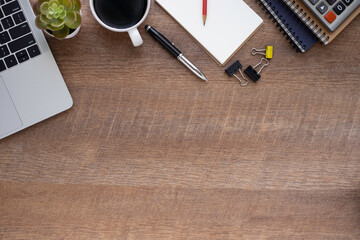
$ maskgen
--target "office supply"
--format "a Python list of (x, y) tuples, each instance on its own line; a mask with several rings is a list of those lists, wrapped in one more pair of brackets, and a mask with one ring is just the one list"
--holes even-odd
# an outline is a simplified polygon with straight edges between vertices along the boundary
[(127, 32), (134, 46), (137, 47), (143, 44), (143, 41), (137, 27), (140, 26), (147, 16), (149, 12), (151, 4), (151, 0), (105, 0), (89, 0), (90, 8), (93, 15), (96, 21), (105, 28), (111, 31), (116, 32)]
[(329, 0), (325, 1), (313, 0), (301, 0), (307, 7), (316, 17), (317, 20), (322, 22), (326, 27), (329, 31), (333, 32), (341, 26), (351, 15), (354, 12), (359, 8), (360, 4), (360, 0)]
[(182, 63), (197, 76), (202, 79), (202, 80), (207, 81), (207, 80), (204, 74), (193, 64), (178, 50), (172, 42), (171, 42), (163, 35), (154, 28), (146, 24), (145, 28), (150, 35), (156, 40), (167, 50)]
[[(242, 66), (242, 65), (239, 60), (236, 60), (232, 65), (228, 67), (225, 71), (230, 77), (233, 76), (235, 76), (239, 81), (241, 86), (244, 87), (248, 85), (248, 80), (243, 74), (241, 70)], [(245, 81), (245, 82), (234, 73), (238, 72), (239, 71), (242, 77)]]
[(318, 40), (311, 30), (310, 31), (287, 6), (287, 5), (282, 2), (282, 0), (259, 0), (260, 2), (265, 8), (270, 15), (274, 18), (274, 22), (276, 22), (278, 27), (280, 28), (291, 42), (296, 47), (298, 51), (304, 52), (310, 48), (314, 43), (318, 41)]
[(207, 11), (211, 17), (207, 18), (206, 26), (205, 28), (199, 19), (199, 12), (201, 12), (202, 6), (202, 1), (186, 0), (177, 1), (171, 0), (156, 0), (156, 2), (174, 18), (220, 65), (225, 65), (229, 60), (240, 48), (259, 28), (262, 25), (263, 21), (252, 9), (241, 0), (230, 0), (212, 1), (207, 7)]
[(305, 4), (300, 0), (282, 0), (299, 18), (317, 37), (322, 43), (327, 44), (337, 37), (338, 34), (360, 13), (360, 9), (359, 7), (342, 23), (340, 27), (339, 27), (333, 32), (329, 31), (325, 25), (320, 21), (318, 19), (313, 12), (309, 10)]
[(0, 139), (5, 137), (61, 112), (71, 107), (73, 102), (63, 79), (41, 30), (36, 27), (34, 16), (29, 1), (12, 0), (14, 1), (1, 2), (1, 7), (2, 11), (1, 18), (2, 26), (0, 36), (1, 47), (0, 48)]
[[(245, 70), (244, 72), (248, 75), (251, 80), (255, 83), (261, 78), (260, 72), (264, 69), (263, 68), (269, 65), (269, 61), (265, 58), (262, 58), (260, 62), (253, 67), (252, 66), (248, 66)], [(257, 71), (254, 69), (256, 68), (262, 64), (262, 61), (265, 61), (265, 64)]]
[(207, 15), (207, 0), (203, 0), (203, 22), (204, 26), (205, 26)]
[(266, 46), (266, 48), (264, 49), (259, 49), (259, 50), (255, 48), (252, 48), (251, 54), (254, 55), (259, 54), (263, 55), (268, 59), (272, 59), (273, 57), (273, 46)]

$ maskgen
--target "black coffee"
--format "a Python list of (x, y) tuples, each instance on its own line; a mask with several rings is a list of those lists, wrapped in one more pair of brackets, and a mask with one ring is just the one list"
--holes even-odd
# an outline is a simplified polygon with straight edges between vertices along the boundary
[(147, 5), (147, 0), (94, 0), (94, 7), (97, 14), (100, 19), (106, 24), (114, 28), (125, 29), (133, 26), (141, 20), (145, 13)]

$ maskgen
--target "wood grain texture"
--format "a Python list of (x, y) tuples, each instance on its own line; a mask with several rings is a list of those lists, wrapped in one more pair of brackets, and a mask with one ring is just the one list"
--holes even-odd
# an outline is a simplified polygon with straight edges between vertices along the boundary
[[(264, 20), (264, 25), (234, 57), (246, 65), (255, 65), (260, 59), (250, 55), (251, 48), (273, 45), (275, 50), (270, 66), (264, 69), (258, 83), (242, 89), (236, 80), (228, 78), (221, 67), (210, 58), (172, 18), (153, 2), (147, 19), (140, 29), (144, 42), (143, 46), (134, 49), (127, 34), (112, 33), (102, 28), (91, 15), (88, 1), (83, 1), (83, 25), (78, 37), (65, 41), (47, 39), (74, 100), (74, 107), (68, 111), (0, 141), (0, 239), (296, 239), (360, 239), (360, 55), (359, 46), (360, 22), (357, 18), (328, 46), (317, 44), (304, 54), (295, 52), (260, 8), (252, 0), (245, 0)], [(209, 84), (201, 82), (158, 45), (142, 28), (145, 23), (152, 25), (169, 37), (209, 78)]]

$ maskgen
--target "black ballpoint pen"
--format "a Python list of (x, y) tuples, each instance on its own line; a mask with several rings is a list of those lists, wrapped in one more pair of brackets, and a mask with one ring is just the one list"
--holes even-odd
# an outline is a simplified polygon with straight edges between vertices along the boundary
[(207, 81), (207, 80), (204, 74), (193, 64), (176, 48), (174, 44), (169, 41), (168, 39), (155, 29), (152, 27), (146, 24), (145, 28), (150, 35), (152, 35), (155, 40), (156, 40), (166, 49), (181, 62), (198, 77), (205, 81)]

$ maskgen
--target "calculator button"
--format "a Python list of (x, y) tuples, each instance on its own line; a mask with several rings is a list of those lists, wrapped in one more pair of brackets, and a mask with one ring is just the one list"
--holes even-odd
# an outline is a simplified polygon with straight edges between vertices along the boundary
[(318, 4), (316, 8), (317, 8), (317, 9), (321, 14), (325, 13), (328, 9), (328, 7), (324, 4), (326, 3), (322, 2)]
[(346, 6), (349, 6), (353, 1), (354, 0), (342, 0)]
[(318, 3), (319, 0), (309, 0), (314, 6), (317, 2)]
[(331, 23), (336, 19), (336, 15), (331, 11), (330, 11), (325, 15), (325, 19), (330, 23)]
[(331, 5), (332, 5), (338, 0), (327, 0), (327, 2)]
[(343, 3), (339, 2), (338, 2), (333, 9), (336, 13), (338, 15), (340, 15), (345, 9), (345, 5)]

